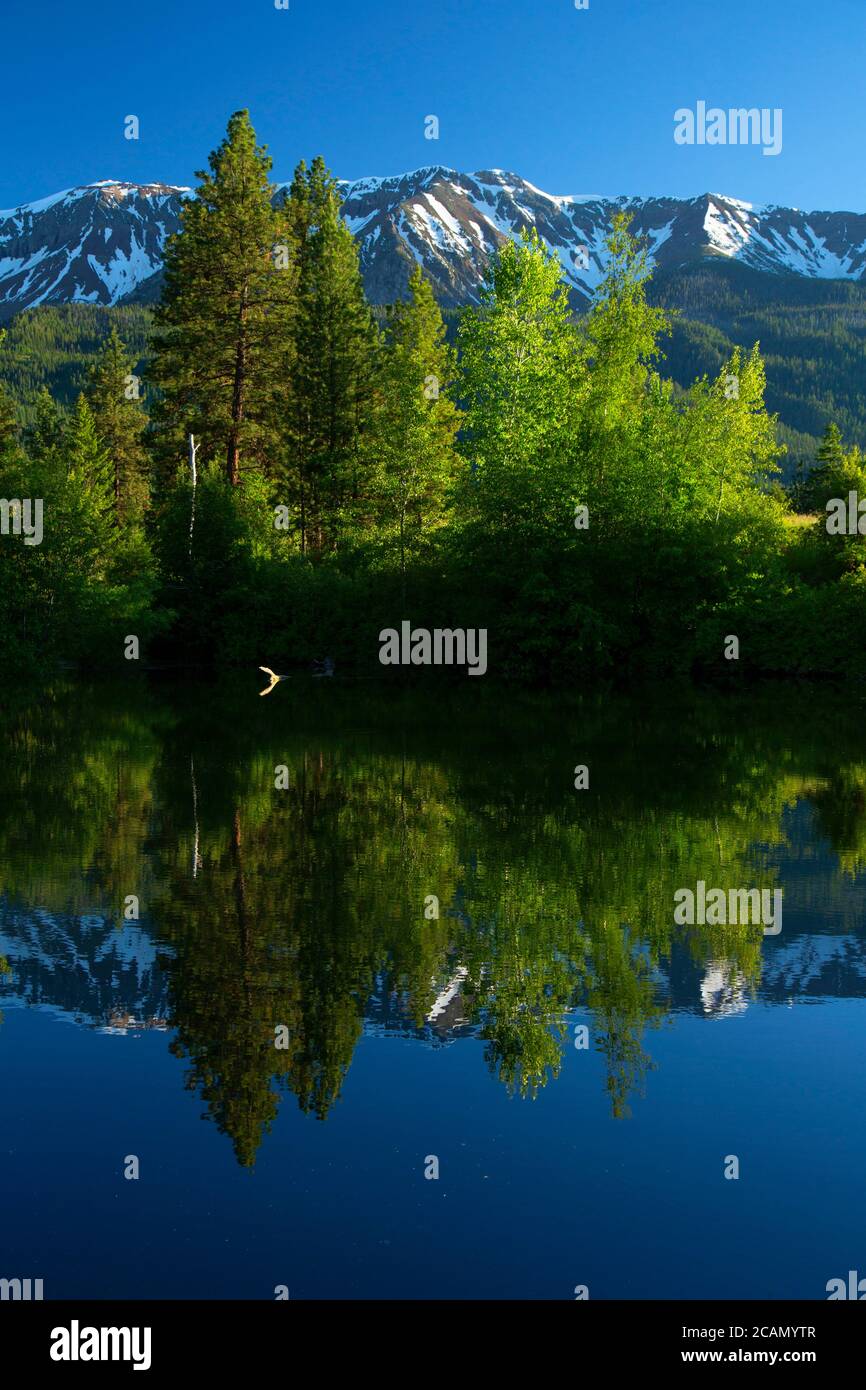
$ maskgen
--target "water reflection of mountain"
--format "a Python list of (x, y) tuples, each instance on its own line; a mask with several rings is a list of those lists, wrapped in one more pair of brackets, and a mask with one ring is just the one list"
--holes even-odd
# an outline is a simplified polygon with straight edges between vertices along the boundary
[[(0, 957), (5, 957), (11, 973), (0, 981), (0, 1001), (41, 1007), (83, 1025), (100, 1027), (109, 1035), (143, 1029), (170, 1027), (170, 958), (156, 949), (145, 927), (126, 924), (121, 928), (96, 915), (65, 919), (43, 912), (14, 910), (0, 903)], [(467, 972), (461, 965), (441, 986), (422, 1024), (413, 1023), (411, 998), (389, 986), (386, 976), (380, 975), (364, 1011), (364, 1030), (372, 1034), (399, 1034), (438, 1045), (478, 1032), (470, 1019), (471, 1007), (463, 993)]]
[[(7, 960), (11, 974), (0, 980), (0, 1000), (45, 1008), (79, 1023), (117, 1034), (172, 1025), (171, 953), (155, 945), (146, 926), (118, 925), (97, 914), (69, 918), (39, 910), (28, 911), (0, 902), (0, 956)], [(753, 985), (735, 963), (723, 957), (697, 961), (686, 943), (678, 943), (653, 971), (656, 994), (665, 1010), (724, 1018), (744, 1012), (755, 1001), (783, 1003), (866, 997), (866, 937), (842, 931), (798, 931), (792, 936), (764, 941), (759, 985)], [(362, 1031), (379, 1036), (398, 1035), (437, 1047), (480, 1032), (484, 1022), (476, 1014), (477, 999), (465, 966), (457, 964), (431, 985), (431, 1000), (420, 1017), (411, 994), (394, 986), (388, 972), (380, 972), (362, 1010)], [(796, 921), (796, 908), (791, 907), (788, 921)]]
[(720, 1017), (742, 1013), (756, 1000), (769, 1004), (787, 1004), (795, 1000), (818, 1002), (822, 999), (863, 998), (866, 994), (866, 939), (845, 933), (800, 932), (789, 939), (766, 941), (763, 947), (760, 983), (753, 987), (736, 964), (722, 957), (701, 964), (693, 959), (683, 946), (675, 947), (668, 962), (660, 968), (667, 983), (666, 1000), (671, 1010)]
[(157, 961), (157, 952), (145, 928), (127, 923), (119, 926), (98, 915), (68, 917), (39, 910), (27, 911), (0, 901), (0, 957), (5, 957), (11, 973), (0, 981), (0, 1002), (43, 1007), (74, 1021), (114, 1032), (129, 1032), (134, 1026), (151, 1027), (165, 1020), (168, 1008), (168, 983), (166, 974)]
[(804, 934), (767, 952), (760, 987), (760, 997), (768, 1002), (784, 1003), (796, 998), (818, 1000), (825, 998), (863, 998), (866, 994), (866, 939), (854, 936), (808, 935)]
[(401, 991), (393, 989), (383, 975), (377, 977), (376, 988), (366, 1005), (365, 1032), (377, 1035), (397, 1034), (414, 1037), (437, 1047), (462, 1037), (477, 1034), (479, 1025), (472, 1020), (473, 1001), (464, 994), (468, 981), (468, 973), (465, 967), (459, 965), (451, 976), (438, 985), (435, 999), (421, 1022), (415, 1022), (411, 998)]

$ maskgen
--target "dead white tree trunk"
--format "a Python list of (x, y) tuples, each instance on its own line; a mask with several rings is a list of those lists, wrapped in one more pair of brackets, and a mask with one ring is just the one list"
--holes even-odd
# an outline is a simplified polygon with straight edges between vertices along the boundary
[(197, 449), (193, 435), (189, 434), (189, 460), (192, 482), (192, 499), (189, 538), (189, 555), (192, 560), (193, 546), (193, 533), (195, 514), (197, 475), (196, 461)]

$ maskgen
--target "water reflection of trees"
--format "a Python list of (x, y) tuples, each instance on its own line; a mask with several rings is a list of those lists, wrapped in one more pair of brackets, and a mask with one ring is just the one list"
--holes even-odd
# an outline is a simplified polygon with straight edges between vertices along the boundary
[[(674, 929), (673, 891), (702, 877), (717, 886), (774, 886), (773, 852), (783, 842), (785, 810), (809, 794), (827, 839), (849, 865), (866, 839), (866, 769), (846, 757), (838, 723), (834, 766), (801, 708), (692, 698), (660, 712), (632, 700), (555, 705), (551, 701), (442, 694), (435, 699), (305, 688), (262, 707), (245, 687), (151, 693), (142, 687), (92, 692), (60, 685), (38, 704), (13, 707), (0, 775), (0, 844), (7, 896), (65, 911), (119, 910), (133, 891), (166, 957), (176, 1053), (187, 1062), (186, 1083), (248, 1166), (288, 1092), (304, 1111), (323, 1119), (340, 1096), (374, 991), (398, 994), (410, 1025), (422, 1026), (443, 986), (459, 976), (465, 1010), (483, 1041), (488, 1068), (511, 1092), (529, 1098), (558, 1073), (569, 1040), (566, 1015), (579, 1008), (604, 1063), (612, 1110), (623, 1115), (649, 1064), (645, 1035), (669, 1016), (661, 969), (679, 935), (697, 964), (722, 960), (737, 979), (758, 982), (762, 941), (756, 928)], [(575, 792), (571, 770), (577, 760), (590, 766), (590, 790)], [(423, 915), (429, 893), (440, 899), (438, 921)], [(275, 767), (289, 768), (288, 789), (275, 789)], [(274, 1046), (279, 1026), (287, 1030), (287, 1048)]]

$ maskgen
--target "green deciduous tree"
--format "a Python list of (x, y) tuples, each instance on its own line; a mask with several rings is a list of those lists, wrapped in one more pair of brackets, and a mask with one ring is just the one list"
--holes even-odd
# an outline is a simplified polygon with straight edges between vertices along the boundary
[(660, 354), (658, 338), (667, 328), (667, 318), (663, 311), (648, 305), (646, 291), (650, 268), (646, 250), (629, 230), (631, 218), (626, 214), (617, 214), (607, 241), (608, 264), (586, 323), (586, 335), (592, 368), (590, 393), (587, 405), (587, 419), (597, 430), (610, 431), (639, 412), (651, 365)]
[(457, 391), (466, 411), (462, 450), (471, 470), (461, 500), (468, 513), (484, 519), (484, 525), (511, 532), (518, 525), (545, 529), (549, 518), (562, 525), (579, 482), (576, 429), (585, 382), (584, 355), (557, 260), (548, 254), (533, 230), (520, 245), (508, 241), (493, 260), (477, 306), (464, 313), (459, 330), (460, 373)]
[(374, 419), (364, 446), (370, 461), (365, 480), (372, 494), (364, 499), (365, 510), (374, 517), (381, 534), (398, 548), (401, 575), (405, 578), (408, 554), (417, 557), (447, 520), (447, 499), (456, 475), (455, 439), (460, 415), (449, 394), (455, 373), (454, 356), (446, 341), (443, 318), (429, 283), (417, 266), (409, 281), (409, 299), (394, 305), (389, 315), (378, 377)]

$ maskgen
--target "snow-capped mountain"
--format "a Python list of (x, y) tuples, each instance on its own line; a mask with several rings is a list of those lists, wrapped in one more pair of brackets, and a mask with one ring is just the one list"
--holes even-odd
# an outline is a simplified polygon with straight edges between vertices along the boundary
[[(585, 302), (600, 281), (607, 263), (604, 241), (617, 210), (632, 212), (634, 229), (646, 237), (651, 259), (662, 271), (711, 257), (735, 260), (759, 271), (829, 279), (866, 280), (866, 215), (847, 212), (807, 212), (771, 205), (754, 205), (723, 195), (707, 194), (691, 199), (549, 195), (516, 175), (496, 170), (467, 174), (436, 166), (393, 177), (369, 178), (341, 184), (344, 218), (358, 240), (367, 291), (373, 303), (388, 303), (402, 294), (416, 260), (429, 275), (442, 305), (453, 306), (475, 301), (489, 257), (503, 241), (532, 226), (560, 261), (577, 303)], [(143, 185), (101, 180), (0, 214), (0, 318), (37, 304), (145, 302), (157, 296), (165, 240), (178, 228), (181, 208), (190, 190), (158, 183)]]
[(179, 227), (179, 213), (188, 190), (156, 183), (143, 185), (109, 181), (68, 190), (12, 210), (0, 211), (0, 318), (38, 304), (80, 302), (115, 304), (125, 299), (136, 299), (144, 285), (160, 273), (166, 238)]
[(518, 176), (500, 171), (464, 174), (437, 167), (390, 179), (370, 179), (344, 185), (344, 216), (359, 242), (366, 283), (374, 302), (387, 302), (401, 292), (408, 266), (417, 260), (433, 281), (442, 304), (458, 305), (475, 299), (489, 256), (506, 237), (518, 237), (531, 226), (559, 260), (578, 301), (590, 297), (603, 276), (607, 261), (605, 242), (616, 211), (633, 214), (633, 230), (645, 237), (651, 259), (660, 269), (676, 268), (708, 255), (737, 260), (757, 270), (814, 277), (859, 279), (866, 274), (866, 215), (849, 213), (804, 213), (796, 209), (753, 205), (721, 195), (707, 194), (690, 200), (546, 194)]

